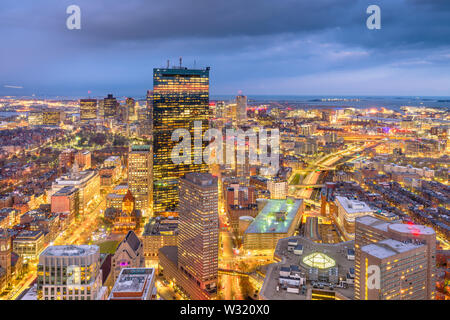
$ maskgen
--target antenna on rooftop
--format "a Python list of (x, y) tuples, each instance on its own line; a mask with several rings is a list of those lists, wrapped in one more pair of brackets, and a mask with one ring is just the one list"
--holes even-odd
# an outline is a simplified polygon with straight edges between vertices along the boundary
[(167, 60), (167, 68), (170, 68), (170, 60)]
[(182, 57), (179, 58), (180, 68), (182, 67)]

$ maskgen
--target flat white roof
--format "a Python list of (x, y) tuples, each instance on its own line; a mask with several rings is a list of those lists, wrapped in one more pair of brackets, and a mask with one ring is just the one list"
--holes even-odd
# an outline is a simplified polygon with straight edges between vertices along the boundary
[(393, 223), (390, 223), (374, 217), (372, 216), (367, 215), (367, 216), (358, 217), (357, 220), (359, 222), (365, 225), (374, 227), (375, 228), (383, 231), (387, 231), (388, 226), (392, 224)]
[(351, 214), (365, 212), (371, 212), (373, 211), (366, 203), (361, 201), (348, 199), (347, 197), (337, 196), (336, 197), (336, 201), (338, 201), (341, 206), (345, 209), (347, 213)]
[(419, 234), (430, 235), (435, 234), (435, 231), (430, 227), (429, 227), (422, 225), (399, 224), (398, 224), (393, 224), (389, 226), (390, 229), (399, 232), (406, 233), (410, 233), (414, 235), (421, 235)]
[(49, 246), (42, 252), (41, 256), (84, 256), (93, 254), (100, 251), (98, 245), (61, 245), (59, 246)]
[(418, 248), (424, 245), (418, 245), (411, 243), (406, 243), (391, 239), (387, 239), (381, 241), (377, 243), (367, 245), (362, 247), (361, 250), (371, 255), (380, 259), (388, 258), (397, 254), (409, 251)]

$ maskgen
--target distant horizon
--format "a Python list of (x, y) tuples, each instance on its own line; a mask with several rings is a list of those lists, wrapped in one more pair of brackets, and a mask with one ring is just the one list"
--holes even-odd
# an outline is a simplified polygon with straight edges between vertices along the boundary
[[(255, 97), (270, 97), (272, 98), (277, 97), (284, 98), (282, 97), (303, 98), (317, 98), (321, 97), (328, 98), (402, 98), (418, 99), (416, 100), (427, 99), (438, 99), (442, 98), (445, 99), (450, 98), (450, 95), (398, 95), (364, 94), (280, 94), (276, 93), (270, 94), (263, 94), (241, 93), (233, 94), (227, 93), (229, 94), (210, 94), (210, 99), (214, 100), (223, 97), (235, 97), (239, 95), (243, 95), (250, 98)], [(37, 95), (33, 94), (26, 94), (22, 95), (14, 94), (4, 94), (0, 95), (0, 98), (40, 98), (45, 99), (68, 98), (73, 99), (96, 98), (98, 99), (103, 98), (110, 94), (117, 98), (125, 98), (129, 97), (134, 98), (140, 97), (145, 98), (146, 94), (137, 95), (135, 94), (116, 94), (112, 91), (106, 91), (106, 93), (97, 95), (88, 94), (84, 95), (62, 94), (41, 94)]]

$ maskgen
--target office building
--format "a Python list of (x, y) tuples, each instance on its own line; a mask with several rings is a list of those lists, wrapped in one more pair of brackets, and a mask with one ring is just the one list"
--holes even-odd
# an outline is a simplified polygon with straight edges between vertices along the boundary
[(107, 300), (155, 300), (156, 298), (155, 277), (156, 279), (155, 270), (151, 268), (125, 268), (127, 269), (122, 269)]
[[(426, 246), (421, 244), (406, 243), (391, 239), (387, 239), (376, 243), (371, 244), (361, 247), (360, 252), (360, 276), (359, 297), (368, 300), (421, 300), (426, 299), (426, 267), (427, 261)], [(372, 272), (370, 269), (371, 265), (379, 268), (380, 272), (379, 277), (379, 285), (371, 284), (371, 278)]]
[(37, 230), (32, 231), (30, 230), (22, 230), (13, 240), (13, 251), (22, 257), (24, 263), (37, 260), (44, 248), (44, 232)]
[(80, 104), (80, 121), (84, 123), (88, 122), (92, 120), (96, 120), (97, 118), (97, 100), (95, 99), (80, 99), (79, 106)]
[(159, 216), (151, 218), (149, 222), (145, 226), (142, 236), (144, 255), (146, 263), (146, 268), (158, 264), (159, 249), (165, 246), (176, 246), (178, 237), (178, 217), (167, 217)]
[(243, 123), (247, 120), (247, 97), (242, 95), (238, 95), (236, 98), (236, 108), (237, 118), (238, 122)]
[(46, 109), (42, 111), (43, 123), (43, 125), (54, 126), (59, 126), (60, 124), (63, 120), (64, 112), (54, 109)]
[(62, 168), (71, 168), (74, 163), (75, 159), (75, 150), (73, 149), (68, 149), (64, 150), (60, 153), (58, 158), (59, 160), (59, 167)]
[(73, 186), (65, 186), (59, 190), (51, 196), (51, 213), (68, 213), (70, 221), (76, 217), (79, 213), (79, 192), (77, 188)]
[(118, 108), (119, 104), (116, 99), (112, 94), (108, 94), (108, 96), (107, 97), (103, 99), (103, 111), (104, 117), (105, 119), (116, 118), (118, 114)]
[(335, 198), (335, 202), (337, 209), (337, 211), (334, 217), (336, 224), (344, 236), (348, 240), (353, 240), (355, 236), (355, 219), (362, 216), (369, 215), (373, 215), (373, 210), (364, 202), (347, 198), (348, 197), (336, 196)]
[[(190, 172), (207, 172), (208, 168), (206, 162), (196, 160), (193, 155), (201, 155), (207, 142), (202, 142), (202, 146), (194, 146), (194, 121), (201, 121), (201, 136), (208, 129), (210, 116), (209, 105), (209, 68), (203, 69), (189, 69), (180, 67), (164, 69), (160, 68), (154, 69), (153, 80), (153, 152), (153, 191), (154, 213), (175, 212), (178, 205), (178, 179)], [(187, 129), (191, 136), (191, 164), (175, 164), (172, 160), (171, 154), (173, 149), (178, 143), (171, 140), (172, 133), (177, 129)]]
[[(435, 293), (436, 251), (436, 234), (432, 228), (421, 225), (404, 224), (380, 219), (371, 216), (364, 216), (356, 219), (355, 248), (355, 299), (434, 299)], [(392, 277), (381, 284), (391, 283), (388, 290), (385, 286), (380, 289), (370, 289), (367, 285), (368, 279), (367, 274), (368, 262), (380, 267), (382, 277)], [(417, 278), (424, 283), (419, 286), (416, 282)]]
[(217, 292), (218, 272), (218, 243), (219, 231), (217, 178), (207, 173), (189, 173), (180, 180), (180, 201), (178, 247), (167, 246), (160, 249), (160, 268), (165, 278), (175, 279), (176, 285), (180, 287), (193, 299), (209, 299), (215, 296)]
[(136, 103), (136, 102), (132, 97), (131, 99), (130, 97), (126, 99), (126, 122), (128, 122), (129, 123), (137, 120)]
[(100, 254), (99, 247), (95, 245), (66, 245), (62, 246), (50, 246), (46, 248), (39, 257), (39, 263), (37, 269), (38, 274), (37, 283), (37, 295), (39, 300), (102, 300), (102, 273), (100, 269)]
[(128, 158), (128, 185), (131, 192), (135, 199), (135, 205), (136, 209), (141, 210), (142, 215), (145, 216), (151, 215), (152, 211), (151, 209), (152, 185), (152, 176), (151, 169), (152, 171), (151, 145), (131, 145)]
[(298, 228), (303, 211), (304, 204), (302, 200), (294, 200), (290, 199), (282, 200), (275, 200), (271, 199), (266, 201), (265, 205), (245, 231), (243, 237), (243, 244), (244, 250), (253, 251), (257, 254), (263, 253), (268, 254), (272, 254), (279, 240), (285, 238), (292, 236)]
[(78, 170), (78, 166), (76, 163), (73, 167), (71, 172), (56, 179), (52, 185), (52, 194), (56, 193), (61, 189), (67, 186), (74, 187), (78, 189), (79, 197), (79, 212), (82, 216), (85, 213), (89, 206), (93, 204), (100, 195), (100, 177), (97, 172), (92, 170), (80, 171)]

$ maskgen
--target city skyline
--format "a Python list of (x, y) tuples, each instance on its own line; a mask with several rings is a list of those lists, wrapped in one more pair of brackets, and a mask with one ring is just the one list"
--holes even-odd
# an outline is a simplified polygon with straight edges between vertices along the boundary
[[(263, 315), (280, 318), (282, 311), (299, 307), (302, 300), (450, 300), (450, 0), (398, 0), (374, 3), (370, 0), (229, 0), (225, 1), (87, 0), (60, 0), (24, 1), (2, 0), (0, 15), (0, 33), (6, 50), (0, 50), (0, 300), (176, 300), (170, 306), (152, 301), (149, 309), (180, 316)], [(197, 300), (216, 300), (199, 307)]]

